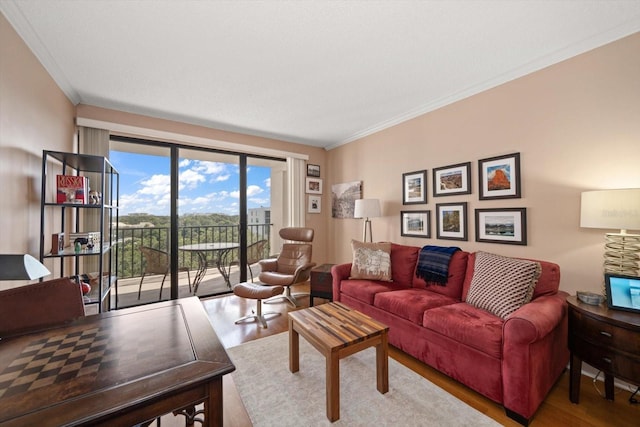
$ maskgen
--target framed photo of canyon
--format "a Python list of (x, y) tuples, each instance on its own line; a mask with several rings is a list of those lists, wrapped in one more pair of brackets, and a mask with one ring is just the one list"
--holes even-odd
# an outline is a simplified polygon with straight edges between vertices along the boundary
[(462, 202), (458, 203), (450, 203), (436, 204), (436, 221), (437, 239), (458, 240), (467, 241), (467, 202)]
[(520, 183), (520, 153), (514, 153), (512, 154), (478, 160), (479, 172), (479, 200), (497, 199), (521, 198)]
[(522, 245), (527, 245), (526, 220), (526, 208), (499, 208), (495, 209), (475, 209), (475, 216), (476, 242), (498, 243)]
[(467, 194), (471, 193), (470, 173), (471, 163), (469, 162), (437, 168), (433, 168), (433, 197), (452, 195)]

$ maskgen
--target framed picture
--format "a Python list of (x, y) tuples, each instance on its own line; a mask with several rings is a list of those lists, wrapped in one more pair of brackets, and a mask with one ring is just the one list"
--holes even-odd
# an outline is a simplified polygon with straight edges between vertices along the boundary
[(433, 197), (452, 195), (467, 194), (471, 193), (470, 171), (471, 163), (469, 162), (433, 169)]
[(467, 241), (467, 202), (460, 203), (450, 203), (436, 204), (437, 234), (437, 239), (460, 240)]
[(403, 196), (403, 205), (418, 204), (423, 204), (427, 202), (426, 189), (426, 184), (427, 170), (411, 172), (402, 174)]
[(423, 211), (401, 211), (401, 236), (430, 238), (430, 210), (425, 210)]
[(322, 194), (322, 180), (318, 178), (306, 178), (306, 185), (305, 189), (307, 194)]
[(521, 198), (520, 185), (520, 153), (512, 154), (484, 159), (478, 160), (479, 172), (479, 200), (495, 199)]
[(341, 219), (354, 218), (355, 200), (362, 198), (362, 180), (331, 185), (332, 217)]
[(310, 195), (309, 197), (308, 195), (308, 213), (321, 213), (321, 197), (319, 196)]
[(495, 209), (475, 209), (475, 216), (476, 242), (500, 243), (523, 245), (527, 245), (526, 222), (526, 208), (499, 208)]
[(307, 164), (307, 176), (310, 177), (320, 177), (320, 166), (318, 165), (311, 164)]

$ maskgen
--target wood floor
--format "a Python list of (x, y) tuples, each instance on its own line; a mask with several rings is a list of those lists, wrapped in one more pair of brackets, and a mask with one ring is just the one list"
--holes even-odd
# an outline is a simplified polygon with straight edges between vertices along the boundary
[[(579, 406), (568, 401), (569, 377), (567, 369), (536, 414), (530, 425), (534, 427), (579, 426), (640, 426), (640, 405), (629, 404), (630, 391), (616, 389), (615, 402), (607, 401), (598, 394), (589, 377), (583, 376)], [(287, 331), (287, 312), (291, 310), (290, 304), (282, 303), (264, 305), (263, 311), (276, 311), (283, 314), (268, 321), (268, 328), (264, 329), (253, 323), (237, 325), (233, 322), (255, 308), (255, 301), (240, 298), (232, 295), (203, 300), (204, 306), (220, 339), (226, 348), (232, 347), (248, 341)], [(391, 346), (388, 355), (461, 400), (505, 426), (520, 426), (505, 415), (503, 407), (495, 403)], [(224, 403), (225, 427), (239, 427), (252, 426), (229, 374), (225, 378)], [(303, 296), (298, 299), (303, 307), (309, 306), (309, 296)], [(308, 292), (308, 285), (300, 285), (294, 292)], [(282, 363), (288, 363), (288, 354), (282, 354)], [(316, 305), (327, 301), (316, 298), (314, 302)], [(597, 382), (598, 389), (603, 390), (603, 382)]]

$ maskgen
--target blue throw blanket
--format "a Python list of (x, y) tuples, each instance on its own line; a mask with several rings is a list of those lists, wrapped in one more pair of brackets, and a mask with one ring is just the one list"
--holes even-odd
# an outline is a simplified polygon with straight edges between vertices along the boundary
[(445, 285), (448, 279), (448, 271), (450, 260), (454, 253), (461, 249), (457, 247), (444, 247), (427, 245), (420, 250), (416, 272), (416, 276), (423, 279), (427, 282), (433, 282), (443, 286)]

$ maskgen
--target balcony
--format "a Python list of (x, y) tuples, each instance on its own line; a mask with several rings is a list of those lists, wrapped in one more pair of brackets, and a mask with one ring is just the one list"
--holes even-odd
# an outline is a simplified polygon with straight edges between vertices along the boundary
[[(170, 274), (166, 277), (160, 297), (160, 289), (164, 274), (148, 274), (144, 277), (139, 300), (138, 293), (141, 279), (147, 262), (139, 248), (144, 246), (163, 251), (168, 253), (169, 245), (169, 227), (127, 227), (119, 229), (118, 236), (119, 247), (118, 261), (117, 307), (121, 308), (170, 299)], [(239, 225), (213, 225), (211, 226), (185, 226), (178, 229), (178, 246), (208, 243), (237, 243), (239, 239)], [(179, 270), (178, 275), (179, 297), (186, 297), (195, 294), (192, 285), (199, 268), (200, 262), (198, 253), (193, 251), (179, 251)], [(223, 294), (232, 291), (208, 253), (207, 266), (195, 296), (207, 296)], [(271, 242), (270, 238), (271, 224), (252, 224), (247, 227), (248, 244), (267, 239), (267, 244), (263, 251), (265, 258), (270, 254)], [(236, 263), (229, 266), (230, 262), (239, 259), (238, 249), (232, 249), (226, 253), (223, 262), (227, 267), (230, 285), (240, 282), (240, 266)], [(251, 267), (255, 278), (259, 271), (259, 266), (255, 264)], [(252, 276), (247, 268), (247, 279)], [(115, 291), (111, 297), (115, 300)]]

